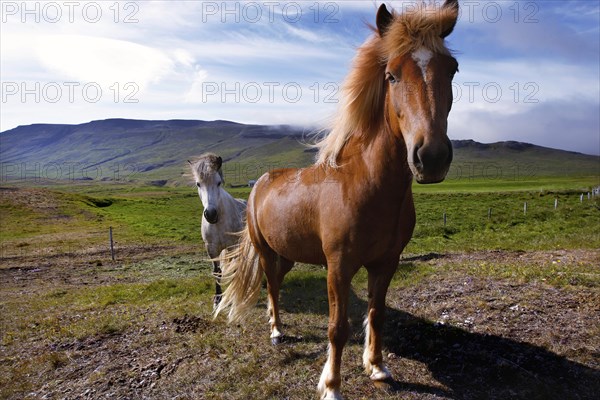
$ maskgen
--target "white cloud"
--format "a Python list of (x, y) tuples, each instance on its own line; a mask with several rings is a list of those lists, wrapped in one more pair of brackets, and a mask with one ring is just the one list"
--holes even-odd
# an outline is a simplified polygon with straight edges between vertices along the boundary
[(287, 25), (286, 28), (290, 34), (291, 33), (294, 36), (306, 41), (316, 43), (325, 42), (327, 39), (323, 37), (323, 36), (309, 30), (301, 29), (294, 27), (290, 25)]
[(197, 67), (193, 77), (193, 81), (189, 90), (184, 97), (184, 101), (187, 103), (201, 103), (204, 101), (203, 94), (203, 83), (205, 83), (208, 76), (208, 71), (204, 70)]
[(228, 63), (239, 63), (250, 59), (257, 60), (272, 59), (278, 62), (285, 62), (291, 58), (302, 60), (318, 58), (321, 62), (324, 60), (336, 58), (336, 54), (325, 48), (314, 45), (312, 46), (292, 41), (254, 35), (246, 35), (242, 33), (231, 33), (226, 37), (219, 40), (199, 40), (188, 43), (190, 51), (198, 58), (210, 59)]
[(455, 83), (455, 103), (449, 118), (449, 135), (454, 139), (472, 139), (484, 142), (515, 140), (576, 151), (599, 154), (598, 143), (600, 136), (597, 111), (600, 106), (600, 83), (597, 76), (597, 70), (585, 64), (567, 64), (560, 61), (541, 61), (534, 59), (519, 59), (499, 61), (489, 60), (463, 59)]
[(116, 83), (135, 82), (142, 91), (152, 82), (157, 82), (173, 68), (173, 61), (161, 51), (142, 45), (126, 41), (104, 38), (91, 37), (80, 35), (46, 35), (38, 39), (35, 51), (42, 65), (49, 69), (53, 75), (63, 77), (68, 80), (92, 82), (108, 87)]
[(186, 67), (192, 67), (195, 61), (195, 60), (191, 53), (188, 51), (184, 49), (175, 49), (173, 52), (173, 57), (175, 61)]
[(460, 72), (456, 77), (454, 84), (455, 103), (454, 108), (455, 112), (492, 111), (498, 114), (507, 115), (520, 114), (539, 104), (555, 101), (566, 101), (599, 102), (600, 84), (597, 78), (597, 71), (585, 65), (566, 64), (559, 62), (518, 59), (507, 61), (480, 61), (472, 59), (461, 60)]
[(600, 155), (600, 117), (597, 112), (600, 106), (599, 102), (564, 101), (554, 100), (535, 105), (512, 115), (503, 115), (490, 110), (452, 111), (449, 121), (449, 135), (451, 139), (472, 139), (482, 142), (493, 142), (509, 140), (515, 140), (545, 146), (591, 154)]

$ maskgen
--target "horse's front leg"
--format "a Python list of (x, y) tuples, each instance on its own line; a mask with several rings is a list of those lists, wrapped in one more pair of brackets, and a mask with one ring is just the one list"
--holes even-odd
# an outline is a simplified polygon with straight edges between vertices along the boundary
[(327, 278), (329, 309), (329, 318), (328, 335), (329, 339), (328, 358), (322, 372), (318, 386), (318, 390), (322, 399), (343, 399), (340, 391), (341, 377), (340, 369), (343, 349), (349, 336), (350, 327), (348, 321), (348, 300), (351, 280), (357, 268), (353, 268), (343, 269), (341, 265), (328, 262), (328, 274)]
[(218, 250), (210, 246), (207, 246), (207, 252), (209, 256), (212, 261), (213, 269), (213, 274), (215, 278), (215, 295), (213, 298), (213, 307), (216, 308), (220, 302), (222, 294), (222, 291), (220, 283), (221, 279), (221, 274), (220, 263), (216, 260), (220, 253)]
[(367, 266), (368, 274), (368, 310), (364, 325), (365, 327), (365, 344), (363, 356), (363, 365), (373, 381), (383, 381), (391, 378), (391, 374), (383, 363), (382, 350), (382, 332), (385, 316), (385, 299), (390, 282), (397, 268), (398, 260), (393, 260), (388, 262)]
[(220, 302), (221, 301), (222, 293), (221, 284), (220, 286), (221, 278), (221, 272), (220, 265), (218, 261), (213, 261), (213, 274), (215, 277), (215, 295), (213, 301), (214, 307), (216, 308)]

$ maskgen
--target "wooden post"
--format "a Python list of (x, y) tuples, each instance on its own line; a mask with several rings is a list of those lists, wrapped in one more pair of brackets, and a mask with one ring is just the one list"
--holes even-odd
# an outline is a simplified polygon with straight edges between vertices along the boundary
[(492, 208), (489, 208), (488, 211), (488, 220), (490, 220), (492, 215)]
[(583, 202), (583, 196), (584, 198), (583, 192), (580, 196), (580, 202)]
[(445, 212), (443, 214), (443, 222), (445, 228), (447, 221), (447, 216)]
[(114, 242), (113, 241), (113, 231), (112, 227), (109, 227), (109, 235), (110, 245), (111, 255), (112, 261), (115, 261)]
[(527, 213), (527, 202), (524, 202), (524, 215), (528, 214)]
[(555, 198), (554, 207), (554, 209), (557, 209), (558, 205), (558, 198)]

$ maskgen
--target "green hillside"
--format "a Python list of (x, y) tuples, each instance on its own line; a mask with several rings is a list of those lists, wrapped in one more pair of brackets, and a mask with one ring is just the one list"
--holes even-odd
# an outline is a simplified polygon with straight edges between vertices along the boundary
[[(1, 180), (3, 184), (21, 183), (32, 184), (61, 184), (72, 181), (94, 181), (177, 186), (186, 182), (186, 160), (208, 151), (221, 155), (225, 161), (224, 171), (228, 183), (234, 185), (244, 184), (273, 168), (307, 166), (314, 160), (314, 150), (305, 145), (315, 136), (311, 130), (286, 126), (247, 125), (226, 121), (203, 121), (185, 120), (151, 121), (119, 119), (110, 119), (77, 125), (39, 124), (24, 126), (0, 133)], [(505, 142), (483, 144), (470, 140), (453, 142), (455, 156), (447, 181), (448, 185), (467, 185), (474, 182), (519, 182), (543, 178), (592, 177), (591, 185), (596, 184), (600, 175), (600, 157), (553, 149), (517, 142)]]

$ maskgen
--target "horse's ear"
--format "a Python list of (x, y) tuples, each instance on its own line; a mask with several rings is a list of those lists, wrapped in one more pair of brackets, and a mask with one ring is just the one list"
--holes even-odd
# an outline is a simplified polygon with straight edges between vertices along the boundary
[(376, 19), (376, 24), (378, 31), (380, 37), (382, 37), (388, 29), (391, 22), (392, 22), (393, 18), (392, 14), (388, 11), (385, 4), (381, 4), (377, 12)]
[(442, 32), (440, 35), (441, 39), (445, 38), (451, 34), (457, 22), (459, 11), (459, 7), (458, 0), (446, 0), (446, 1), (443, 7), (444, 11), (446, 11), (445, 16), (448, 17), (444, 18)]
[(222, 165), (222, 158), (223, 157), (219, 156), (218, 155), (217, 160), (218, 169), (221, 169)]

